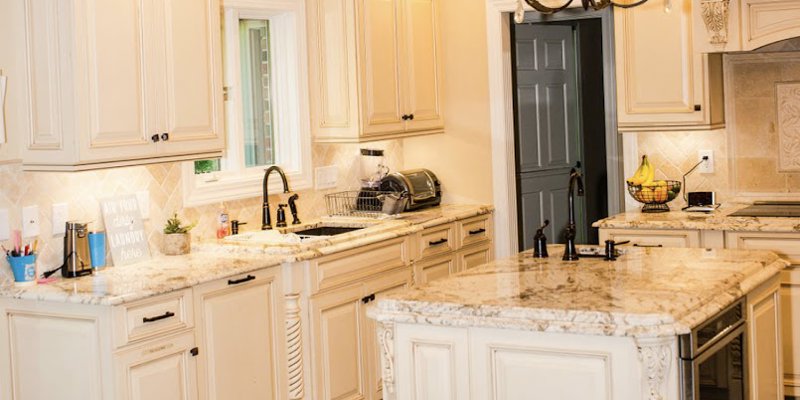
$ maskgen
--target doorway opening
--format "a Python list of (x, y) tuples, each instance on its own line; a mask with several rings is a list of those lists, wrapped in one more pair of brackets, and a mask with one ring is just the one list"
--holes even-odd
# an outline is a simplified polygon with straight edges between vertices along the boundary
[(616, 137), (607, 133), (613, 123), (606, 101), (609, 89), (614, 87), (607, 69), (613, 70), (613, 49), (608, 45), (612, 14), (607, 10), (601, 11), (566, 10), (556, 15), (547, 16), (529, 11), (523, 23), (510, 25), (513, 98), (516, 200), (519, 251), (532, 248), (535, 231), (547, 220), (551, 221), (545, 232), (550, 243), (563, 243), (568, 214), (567, 201), (570, 171), (574, 168), (584, 176), (585, 196), (575, 196), (577, 243), (598, 243), (598, 231), (590, 224), (609, 215), (609, 181), (606, 137)]

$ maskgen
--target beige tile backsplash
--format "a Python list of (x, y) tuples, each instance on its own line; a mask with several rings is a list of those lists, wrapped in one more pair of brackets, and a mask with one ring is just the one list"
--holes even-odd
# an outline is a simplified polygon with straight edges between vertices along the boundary
[[(22, 206), (39, 205), (41, 218), (40, 255), (40, 268), (53, 268), (61, 264), (63, 236), (52, 236), (51, 207), (53, 203), (68, 203), (70, 220), (95, 221), (94, 227), (102, 227), (102, 218), (98, 207), (99, 199), (147, 190), (150, 197), (150, 217), (145, 222), (152, 252), (159, 252), (162, 238), (161, 229), (166, 218), (176, 211), (187, 220), (198, 223), (192, 235), (206, 238), (214, 236), (217, 222), (216, 217), (222, 203), (184, 209), (182, 204), (181, 163), (165, 163), (146, 166), (120, 168), (97, 171), (65, 173), (23, 172), (20, 164), (0, 165), (0, 209), (9, 209), (12, 229), (20, 229)], [(313, 145), (313, 166), (335, 165), (339, 167), (338, 188), (323, 191), (303, 190), (297, 192), (300, 196), (298, 203), (300, 217), (304, 222), (325, 214), (324, 194), (358, 187), (361, 175), (358, 148), (365, 147), (385, 149), (385, 161), (393, 171), (403, 167), (401, 140), (361, 144)], [(242, 230), (251, 230), (260, 228), (261, 201), (260, 197), (223, 203), (231, 218), (248, 223)], [(288, 195), (271, 196), (270, 204), (277, 204), (279, 199), (284, 203)], [(7, 265), (4, 259), (0, 264), (6, 271)], [(10, 242), (2, 242), (7, 248)]]
[[(677, 180), (696, 163), (699, 149), (710, 149), (714, 151), (715, 161), (715, 174), (701, 174), (696, 171), (687, 178), (687, 191), (714, 190), (721, 201), (779, 198), (800, 198), (800, 173), (778, 172), (779, 145), (776, 103), (776, 82), (800, 82), (800, 51), (779, 53), (747, 53), (726, 55), (726, 129), (714, 131), (668, 132), (637, 133), (638, 154), (647, 154), (658, 169), (657, 178)], [(673, 209), (684, 205), (683, 198), (678, 198), (671, 205)]]

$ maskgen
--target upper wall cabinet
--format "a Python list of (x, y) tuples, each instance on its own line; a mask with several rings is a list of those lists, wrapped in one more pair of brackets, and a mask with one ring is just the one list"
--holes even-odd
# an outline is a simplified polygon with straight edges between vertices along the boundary
[(310, 0), (308, 4), (311, 102), (312, 131), (317, 142), (357, 142), (442, 132), (444, 125), (442, 110), (441, 49), (438, 20), (438, 0)]
[(769, 44), (790, 38), (800, 36), (800, 1), (793, 0), (693, 0), (695, 6), (693, 12), (693, 22), (696, 33), (694, 40), (695, 50), (701, 52), (749, 51)]
[(724, 122), (723, 77), (721, 55), (704, 55), (693, 50), (692, 41), (692, 0), (671, 0), (671, 8), (665, 8), (665, 2), (651, 1), (630, 9), (615, 8), (615, 29), (618, 123), (620, 131), (704, 130), (722, 127)]
[(188, 159), (219, 157), (224, 146), (220, 49), (220, 0), (178, 0), (162, 1), (140, 0), (26, 0), (24, 10), (26, 39), (19, 49), (27, 54), (27, 74), (30, 111), (26, 139), (22, 141), (23, 167), (30, 170), (80, 170)]

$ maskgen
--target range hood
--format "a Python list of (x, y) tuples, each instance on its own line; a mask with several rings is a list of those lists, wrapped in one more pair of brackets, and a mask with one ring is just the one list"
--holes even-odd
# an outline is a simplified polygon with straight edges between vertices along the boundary
[(800, 1), (793, 0), (692, 0), (692, 24), (694, 29), (693, 44), (695, 52), (706, 53), (751, 51), (778, 42), (800, 36)]

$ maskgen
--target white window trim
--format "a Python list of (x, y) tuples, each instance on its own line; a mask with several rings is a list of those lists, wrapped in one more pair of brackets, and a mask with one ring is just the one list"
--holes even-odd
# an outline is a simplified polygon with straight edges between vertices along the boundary
[[(312, 188), (312, 154), (309, 113), (307, 48), (306, 43), (304, 2), (272, 0), (234, 0), (225, 2), (224, 15), (225, 22), (224, 43), (225, 85), (228, 89), (228, 99), (225, 103), (226, 156), (223, 160), (223, 171), (206, 177), (194, 174), (194, 162), (185, 162), (182, 167), (183, 205), (188, 207), (261, 196), (264, 167), (244, 168), (241, 93), (240, 88), (239, 19), (270, 19), (271, 49), (272, 54), (286, 55), (285, 59), (272, 58), (272, 98), (280, 100), (272, 105), (274, 132), (281, 132), (290, 129), (299, 134), (297, 140), (285, 141), (275, 134), (276, 162), (285, 171), (291, 191)], [(269, 193), (282, 193), (281, 179), (273, 178), (269, 184)], [(235, 37), (237, 45), (229, 46), (228, 41)], [(229, 165), (235, 159), (239, 165)], [(280, 159), (287, 154), (291, 155), (286, 159)]]

